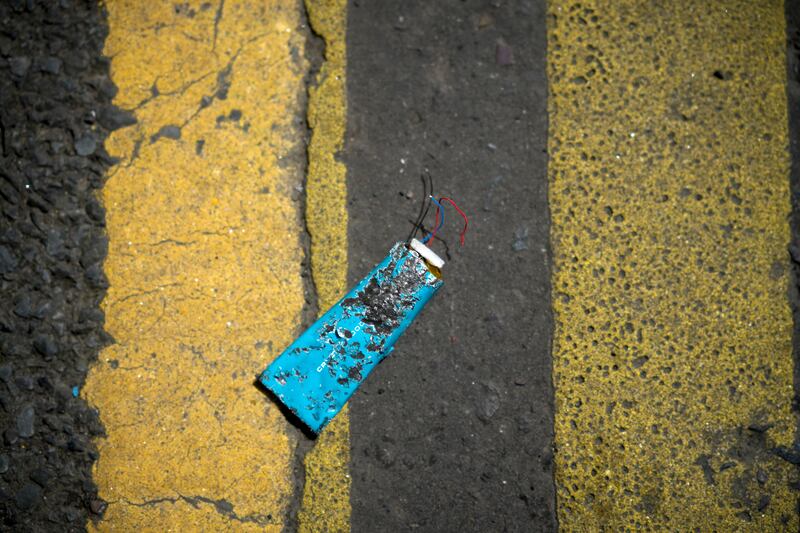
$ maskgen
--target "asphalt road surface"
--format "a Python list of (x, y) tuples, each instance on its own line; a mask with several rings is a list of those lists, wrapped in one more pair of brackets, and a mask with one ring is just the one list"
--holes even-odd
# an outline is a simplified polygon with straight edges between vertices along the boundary
[[(422, 0), (198, 0), (163, 2), (8, 0), (0, 9), (0, 531), (554, 531), (655, 530), (796, 531), (800, 525), (800, 326), (800, 3), (790, 1)], [(431, 247), (445, 259), (442, 288), (344, 408), (316, 439), (254, 385), (257, 374), (413, 229), (430, 178), (436, 197), (450, 197), (470, 218), (463, 245), (458, 241), (464, 222), (450, 204)], [(431, 210), (417, 236), (436, 225)]]
[(547, 101), (544, 2), (509, 2), (495, 9), (481, 1), (415, 2), (394, 3), (355, 2), (349, 11), (348, 130), (344, 159), (348, 167), (348, 187), (350, 282), (355, 282), (386, 254), (389, 243), (405, 239), (417, 214), (423, 193), (420, 177), (429, 172), (437, 195), (452, 197), (471, 218), (463, 248), (458, 243), (462, 220), (450, 209), (434, 250), (445, 258), (444, 286), (387, 360), (376, 369), (351, 402), (353, 530), (360, 531), (397, 531), (415, 527), (425, 531), (547, 531), (555, 529), (552, 441), (553, 405), (550, 356), (551, 336), (549, 227), (547, 199)]

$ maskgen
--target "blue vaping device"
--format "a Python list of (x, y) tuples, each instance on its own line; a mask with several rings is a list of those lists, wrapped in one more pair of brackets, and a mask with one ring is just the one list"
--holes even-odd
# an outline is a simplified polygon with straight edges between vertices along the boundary
[(313, 432), (318, 433), (336, 415), (365, 378), (393, 349), (395, 343), (425, 305), (443, 284), (439, 269), (445, 264), (436, 254), (418, 240), (412, 239), (409, 243), (399, 242), (393, 246), (386, 258), (274, 360), (260, 376), (260, 381), (287, 408)]

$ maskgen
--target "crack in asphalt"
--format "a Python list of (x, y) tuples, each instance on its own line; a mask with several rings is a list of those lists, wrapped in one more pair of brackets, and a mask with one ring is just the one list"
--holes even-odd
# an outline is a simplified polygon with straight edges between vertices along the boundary
[(273, 514), (255, 513), (251, 513), (241, 516), (234, 511), (234, 505), (225, 498), (215, 499), (199, 495), (184, 495), (176, 492), (177, 496), (173, 497), (166, 496), (145, 500), (141, 502), (136, 502), (124, 499), (119, 500), (111, 503), (120, 503), (137, 507), (150, 507), (160, 505), (166, 503), (175, 504), (181, 501), (185, 502), (198, 510), (202, 504), (207, 504), (212, 505), (215, 511), (228, 519), (243, 523), (254, 523), (258, 525), (268, 525), (274, 523)]
[(216, 50), (216, 44), (217, 40), (219, 23), (222, 19), (225, 0), (220, 0), (215, 16), (214, 20), (213, 33), (212, 50)]

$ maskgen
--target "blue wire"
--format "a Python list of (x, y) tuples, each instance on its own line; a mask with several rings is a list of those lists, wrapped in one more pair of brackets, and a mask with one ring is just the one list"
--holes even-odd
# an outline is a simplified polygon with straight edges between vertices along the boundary
[[(441, 215), (440, 218), (440, 222), (438, 226), (435, 231), (438, 232), (444, 224), (444, 209), (442, 205), (435, 198), (431, 196), (431, 200), (435, 203), (438, 208)], [(428, 234), (421, 242), (425, 244), (430, 240), (433, 234), (430, 231)]]

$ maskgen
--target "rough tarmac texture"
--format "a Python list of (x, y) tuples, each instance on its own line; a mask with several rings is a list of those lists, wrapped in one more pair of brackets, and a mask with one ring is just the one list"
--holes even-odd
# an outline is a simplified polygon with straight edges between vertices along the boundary
[(90, 439), (103, 433), (96, 414), (80, 399), (73, 397), (73, 388), (82, 386), (89, 363), (96, 359), (99, 348), (109, 342), (102, 331), (103, 314), (98, 307), (107, 285), (100, 265), (106, 254), (105, 213), (95, 197), (111, 161), (102, 147), (108, 131), (130, 123), (131, 117), (109, 105), (116, 90), (108, 76), (109, 62), (101, 56), (105, 33), (104, 15), (94, 1), (36, 3), (14, 1), (0, 3), (0, 210), (0, 351), (0, 429), (3, 433), (3, 448), (0, 458), (0, 529), (18, 531), (83, 530), (88, 516), (102, 514), (105, 504), (96, 499), (96, 488), (91, 479), (91, 467), (96, 455)]
[(565, 530), (798, 531), (796, 472), (784, 459), (791, 456), (796, 422), (792, 401), (791, 313), (787, 302), (789, 213), (783, 2), (725, 1), (645, 3), (634, 0), (554, 0), (549, 3), (550, 159), (550, 202), (553, 224), (553, 306), (556, 320), (553, 361), (556, 390), (556, 481), (560, 524)]
[(420, 173), (429, 168), (438, 195), (451, 196), (470, 216), (471, 225), (464, 248), (457, 247), (461, 220), (450, 208), (441, 234), (448, 243), (436, 242), (432, 247), (450, 262), (443, 267), (445, 285), (398, 343), (395, 351), (373, 373), (351, 400), (353, 531), (546, 531), (555, 529), (552, 470), (553, 397), (551, 388), (548, 229), (546, 194), (546, 102), (544, 2), (493, 3), (416, 1), (399, 3), (354, 2), (348, 6), (348, 132), (345, 157), (348, 167), (350, 259), (350, 283), (360, 280), (397, 240), (405, 239), (418, 212), (421, 195)]

